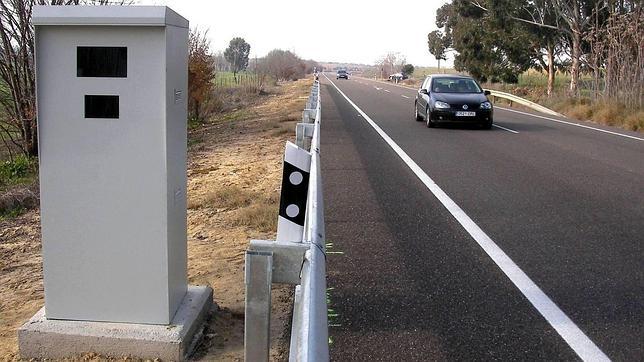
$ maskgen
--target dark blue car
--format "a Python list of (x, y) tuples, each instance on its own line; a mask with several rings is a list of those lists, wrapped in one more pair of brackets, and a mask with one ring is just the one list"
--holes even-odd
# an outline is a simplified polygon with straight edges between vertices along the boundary
[(420, 121), (425, 121), (428, 127), (434, 127), (440, 123), (478, 124), (486, 129), (491, 129), (493, 122), (493, 107), (487, 98), (489, 91), (484, 91), (472, 77), (457, 75), (431, 75), (426, 78), (418, 91), (415, 102), (415, 120)]

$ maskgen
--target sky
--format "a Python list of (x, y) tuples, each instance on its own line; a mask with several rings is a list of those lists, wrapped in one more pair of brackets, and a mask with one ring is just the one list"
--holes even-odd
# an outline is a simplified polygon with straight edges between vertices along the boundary
[(302, 58), (325, 62), (332, 62), (373, 64), (387, 52), (398, 52), (405, 56), (408, 62), (418, 66), (436, 66), (436, 59), (427, 51), (427, 33), (436, 29), (435, 12), (448, 0), (348, 1), (329, 0), (323, 1), (259, 1), (255, 0), (235, 1), (195, 0), (137, 0), (136, 5), (164, 5), (168, 6), (190, 21), (190, 26), (209, 31), (212, 51), (223, 51), (233, 37), (243, 37), (251, 46), (251, 57), (262, 57), (271, 50), (277, 48), (293, 51)]

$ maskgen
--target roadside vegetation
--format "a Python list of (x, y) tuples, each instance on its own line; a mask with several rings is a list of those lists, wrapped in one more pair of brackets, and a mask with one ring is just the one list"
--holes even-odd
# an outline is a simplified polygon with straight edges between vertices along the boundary
[(439, 29), (428, 34), (428, 51), (441, 61), (450, 52), (454, 52), (454, 66), (456, 70), (466, 72), (491, 88), (506, 90), (525, 97), (573, 117), (622, 127), (636, 131), (644, 131), (644, 30), (644, 11), (640, 1), (582, 0), (573, 1), (553, 0), (502, 0), (479, 0), (475, 1), (455, 0), (437, 9), (436, 24)]
[(600, 124), (619, 127), (633, 131), (644, 132), (644, 108), (625, 104), (621, 99), (617, 98), (594, 97), (591, 90), (582, 86), (592, 81), (590, 77), (582, 76), (580, 80), (582, 87), (579, 96), (572, 97), (568, 94), (568, 90), (570, 78), (570, 74), (558, 74), (554, 83), (551, 97), (547, 93), (547, 75), (534, 70), (529, 70), (519, 75), (517, 83), (484, 83), (483, 87), (508, 92), (518, 96), (523, 97), (574, 119), (591, 121)]

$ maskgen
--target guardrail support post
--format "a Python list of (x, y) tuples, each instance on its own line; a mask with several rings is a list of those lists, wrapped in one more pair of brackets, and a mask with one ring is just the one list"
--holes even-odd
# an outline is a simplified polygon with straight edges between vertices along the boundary
[(272, 281), (273, 257), (273, 252), (248, 250), (247, 249), (245, 261), (245, 278), (246, 288), (244, 346), (244, 356), (246, 361), (268, 361), (270, 346), (271, 285)]
[(314, 124), (304, 123), (297, 123), (296, 128), (296, 144), (297, 146), (306, 150), (310, 149), (311, 139), (312, 139), (315, 126)]
[(315, 121), (316, 115), (317, 110), (316, 109), (308, 108), (304, 110), (302, 114), (303, 123), (312, 123)]

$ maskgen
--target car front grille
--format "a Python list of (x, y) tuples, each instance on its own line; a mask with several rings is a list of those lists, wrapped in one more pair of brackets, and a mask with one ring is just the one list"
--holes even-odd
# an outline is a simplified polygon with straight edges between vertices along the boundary
[[(478, 110), (480, 106), (480, 104), (478, 103), (467, 103), (467, 110)], [(464, 104), (460, 103), (462, 104), (450, 104), (451, 108), (457, 110), (464, 110), (463, 107)]]

